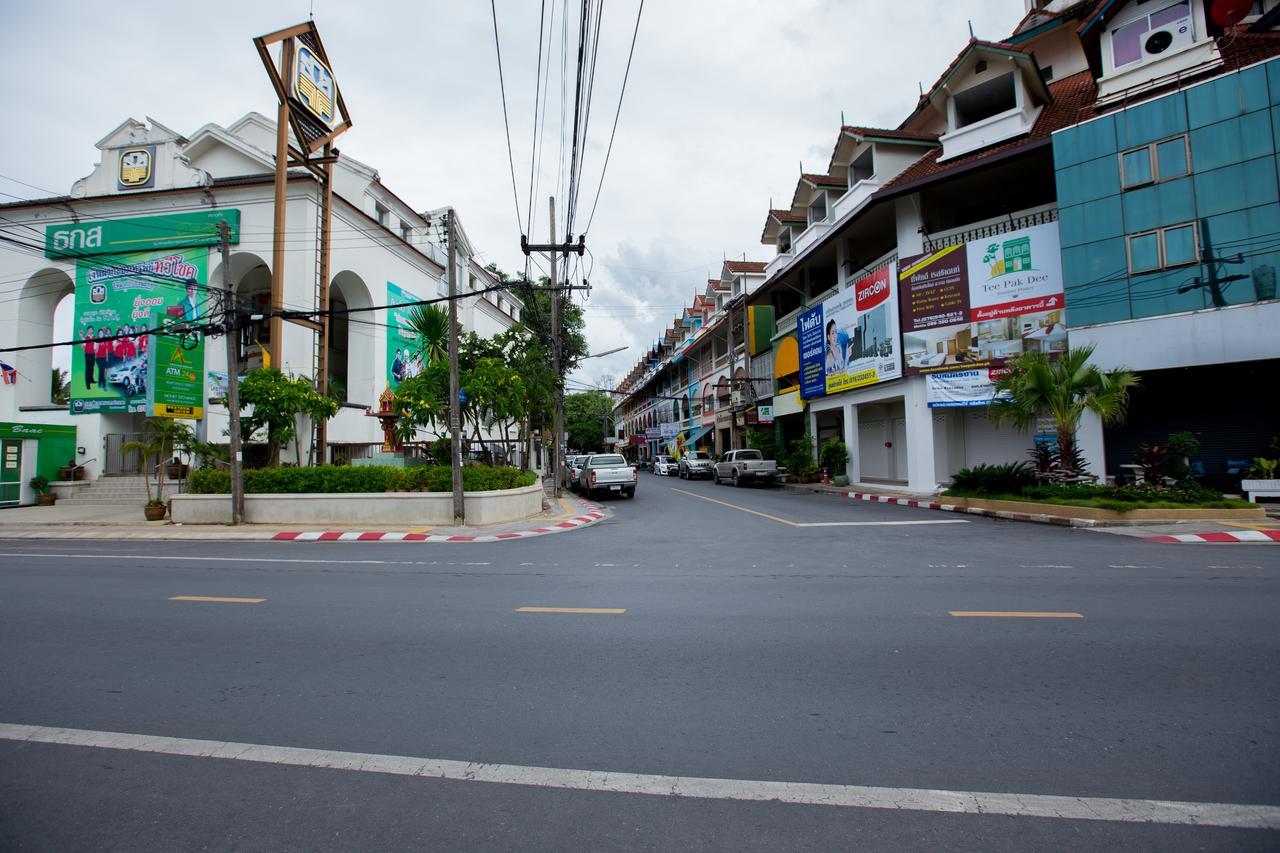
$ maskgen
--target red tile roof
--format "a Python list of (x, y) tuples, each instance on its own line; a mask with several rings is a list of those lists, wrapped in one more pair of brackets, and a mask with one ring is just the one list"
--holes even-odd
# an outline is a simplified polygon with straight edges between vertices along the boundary
[(938, 134), (895, 129), (874, 128), (844, 125), (841, 132), (860, 136), (917, 141), (937, 142)]
[(844, 177), (816, 174), (802, 173), (800, 180), (819, 187), (831, 187), (844, 189), (848, 187), (847, 179)]
[(1253, 33), (1236, 31), (1218, 39), (1219, 47), (1225, 63), (1224, 71), (1233, 71), (1280, 55), (1280, 32)]
[(803, 215), (794, 214), (788, 210), (770, 209), (769, 216), (777, 220), (781, 223), (802, 223), (807, 224), (807, 220)]
[(730, 272), (737, 273), (763, 273), (768, 265), (764, 262), (726, 260), (724, 265)]
[(879, 192), (886, 193), (907, 184), (947, 173), (981, 160), (1047, 139), (1053, 131), (1068, 127), (1093, 116), (1093, 104), (1096, 97), (1096, 85), (1089, 71), (1083, 71), (1048, 84), (1054, 102), (1045, 105), (1029, 133), (942, 163), (937, 162), (943, 149), (932, 149), (901, 173), (885, 184)]

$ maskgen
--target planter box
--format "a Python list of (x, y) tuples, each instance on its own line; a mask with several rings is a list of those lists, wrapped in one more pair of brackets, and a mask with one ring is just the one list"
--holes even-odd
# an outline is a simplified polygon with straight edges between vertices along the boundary
[(1250, 501), (1256, 501), (1256, 497), (1280, 497), (1280, 479), (1243, 479), (1241, 483), (1241, 490), (1246, 492)]
[[(453, 523), (452, 494), (447, 492), (389, 492), (385, 493), (322, 494), (250, 494), (245, 496), (245, 522), (259, 524), (337, 525), (373, 529), (399, 526), (449, 525)], [(486, 525), (522, 519), (542, 513), (543, 486), (536, 483), (530, 486), (506, 490), (464, 493), (464, 505), (467, 525)], [(230, 496), (181, 494), (172, 497), (170, 516), (176, 524), (228, 524), (231, 520)]]
[(1114, 522), (1145, 522), (1226, 519), (1256, 519), (1265, 517), (1265, 510), (1261, 507), (1245, 509), (1162, 509), (1138, 508), (1125, 512), (1097, 508), (1024, 501), (1012, 501), (939, 496), (940, 502), (963, 507), (1039, 515)]

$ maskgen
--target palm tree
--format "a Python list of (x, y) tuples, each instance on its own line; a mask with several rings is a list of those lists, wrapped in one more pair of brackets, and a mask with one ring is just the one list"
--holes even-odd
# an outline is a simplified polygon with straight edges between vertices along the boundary
[(1075, 457), (1076, 433), (1085, 410), (1096, 413), (1105, 425), (1123, 423), (1127, 410), (1129, 390), (1139, 384), (1139, 376), (1123, 367), (1106, 374), (1089, 362), (1094, 350), (1093, 345), (1069, 350), (1053, 361), (1042, 352), (1028, 352), (1009, 363), (1010, 372), (995, 383), (997, 398), (992, 406), (992, 416), (996, 423), (1011, 421), (1022, 430), (1031, 427), (1042, 417), (1052, 418), (1057, 436), (1060, 460), (1065, 469)]
[(409, 312), (407, 318), (407, 329), (417, 336), (417, 353), (422, 355), (426, 364), (448, 358), (449, 326), (449, 316), (445, 310), (435, 305), (417, 305)]

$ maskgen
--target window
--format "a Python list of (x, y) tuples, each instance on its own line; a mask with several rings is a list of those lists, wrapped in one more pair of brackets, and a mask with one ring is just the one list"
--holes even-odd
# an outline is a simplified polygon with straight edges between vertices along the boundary
[(967, 126), (1013, 109), (1017, 106), (1014, 73), (1010, 72), (957, 93), (953, 96), (957, 129)]
[(1113, 69), (1120, 69), (1126, 66), (1157, 58), (1179, 47), (1190, 44), (1194, 39), (1192, 28), (1190, 0), (1183, 0), (1111, 30), (1111, 52)]
[(1183, 177), (1190, 173), (1188, 136), (1185, 134), (1120, 153), (1122, 182), (1124, 190)]
[(1127, 236), (1129, 267), (1130, 274), (1138, 274), (1198, 263), (1198, 235), (1195, 223), (1184, 223)]
[(411, 227), (406, 224), (402, 223), (400, 226), (400, 236), (403, 241), (407, 243), (411, 243), (412, 233)]
[(379, 223), (385, 227), (389, 227), (390, 211), (381, 204), (375, 203), (375, 218)]
[(849, 183), (850, 187), (861, 181), (871, 179), (874, 175), (874, 149), (870, 147), (855, 159), (849, 167)]
[(811, 225), (826, 220), (827, 212), (826, 195), (823, 191), (814, 202), (808, 207), (808, 223)]

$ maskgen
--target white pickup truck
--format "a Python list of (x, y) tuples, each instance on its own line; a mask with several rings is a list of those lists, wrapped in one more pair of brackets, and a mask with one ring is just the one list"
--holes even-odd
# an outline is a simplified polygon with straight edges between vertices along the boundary
[(765, 460), (759, 450), (746, 449), (730, 451), (714, 466), (713, 479), (717, 485), (727, 481), (736, 486), (742, 486), (753, 483), (777, 484), (780, 478), (776, 462), (772, 460)]
[(638, 470), (628, 462), (621, 454), (593, 454), (586, 458), (582, 465), (579, 476), (579, 491), (590, 499), (596, 492), (608, 492), (621, 494), (628, 498), (634, 497), (638, 476)]

